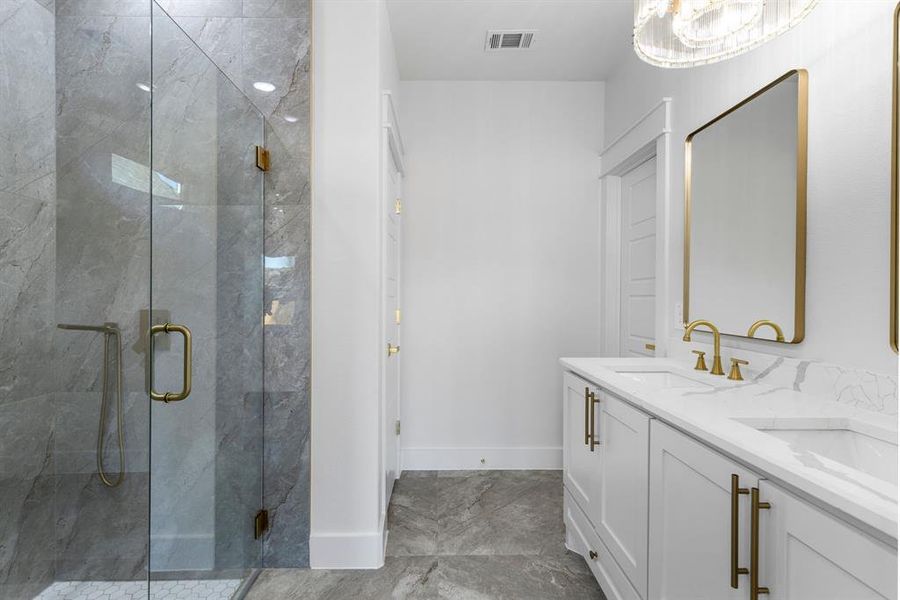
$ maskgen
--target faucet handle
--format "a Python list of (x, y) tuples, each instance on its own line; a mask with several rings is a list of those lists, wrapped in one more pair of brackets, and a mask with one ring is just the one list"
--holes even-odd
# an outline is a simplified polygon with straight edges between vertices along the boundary
[(694, 368), (697, 370), (707, 371), (708, 369), (705, 360), (705, 352), (698, 350), (692, 350), (693, 353), (698, 355), (697, 361)]
[(749, 361), (744, 360), (735, 358), (731, 358), (731, 369), (728, 378), (730, 380), (743, 381), (743, 377), (740, 369), (740, 365), (749, 365)]

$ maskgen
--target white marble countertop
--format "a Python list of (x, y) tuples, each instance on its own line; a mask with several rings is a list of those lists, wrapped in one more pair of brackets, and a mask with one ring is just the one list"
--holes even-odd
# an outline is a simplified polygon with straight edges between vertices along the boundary
[[(894, 417), (815, 397), (791, 390), (749, 381), (731, 381), (724, 377), (693, 370), (674, 360), (661, 358), (561, 358), (564, 368), (594, 383), (653, 416), (681, 430), (743, 463), (761, 476), (781, 484), (821, 506), (856, 521), (878, 537), (896, 545), (898, 521), (898, 491), (896, 485), (841, 464), (793, 447), (786, 442), (739, 421), (743, 420), (757, 427), (769, 425), (777, 426), (779, 420), (789, 419), (792, 424), (803, 423), (812, 428), (818, 423), (822, 425), (834, 420), (852, 420), (855, 430), (897, 444), (897, 421)], [(637, 381), (617, 372), (622, 370), (645, 371), (669, 371), (711, 387), (665, 387)]]

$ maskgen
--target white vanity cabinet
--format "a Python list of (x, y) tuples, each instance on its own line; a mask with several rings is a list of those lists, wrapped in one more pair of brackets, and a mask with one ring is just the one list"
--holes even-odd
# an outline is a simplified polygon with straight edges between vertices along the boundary
[[(609, 600), (897, 600), (897, 549), (810, 502), (765, 479), (763, 468), (758, 473), (713, 447), (703, 443), (597, 385), (568, 372), (564, 375), (564, 509), (567, 547), (583, 555)], [(751, 555), (754, 515), (758, 542), (755, 562)], [(757, 575), (760, 593), (754, 596), (751, 589), (751, 570)], [(754, 496), (760, 509), (753, 510)]]
[(564, 483), (566, 490), (566, 518), (570, 548), (585, 555), (611, 600), (630, 598), (646, 598), (647, 570), (647, 529), (649, 416), (571, 373), (566, 373), (564, 379)]
[(593, 515), (597, 481), (599, 477), (599, 464), (600, 454), (597, 447), (591, 447), (589, 436), (590, 432), (590, 416), (594, 415), (594, 423), (596, 427), (596, 404), (591, 404), (599, 391), (598, 387), (568, 372), (564, 376), (563, 395), (564, 399), (564, 485), (576, 503), (586, 515)]
[(601, 455), (593, 519), (597, 532), (620, 567), (642, 598), (647, 598), (648, 540), (648, 453), (651, 420), (647, 415), (606, 392), (600, 391), (600, 397), (598, 430)]
[[(732, 588), (732, 475), (738, 475), (738, 488), (748, 491), (751, 486), (757, 485), (758, 477), (725, 457), (659, 421), (653, 420), (650, 433), (649, 532), (649, 598), (664, 600), (746, 600), (749, 596), (749, 577), (744, 573), (737, 577), (738, 589)], [(735, 516), (738, 524), (735, 545), (738, 551), (736, 568), (746, 569), (749, 565), (749, 493), (738, 493)]]
[(897, 551), (865, 533), (809, 504), (767, 481), (761, 481), (758, 486), (760, 501), (770, 504), (770, 508), (760, 511), (760, 557), (761, 571), (759, 585), (769, 588), (768, 599), (773, 600), (897, 600)]

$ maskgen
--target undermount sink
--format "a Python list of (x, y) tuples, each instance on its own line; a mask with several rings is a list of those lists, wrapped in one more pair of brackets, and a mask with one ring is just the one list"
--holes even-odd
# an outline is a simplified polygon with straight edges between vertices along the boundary
[(821, 458), (828, 459), (892, 484), (897, 484), (898, 452), (896, 433), (864, 433), (849, 419), (825, 420), (783, 419), (772, 424), (762, 425), (738, 419), (742, 422), (762, 432), (787, 442), (803, 461), (804, 457), (814, 460)]
[(707, 387), (710, 385), (669, 371), (616, 370), (618, 374), (635, 381), (658, 387), (673, 388), (696, 388)]

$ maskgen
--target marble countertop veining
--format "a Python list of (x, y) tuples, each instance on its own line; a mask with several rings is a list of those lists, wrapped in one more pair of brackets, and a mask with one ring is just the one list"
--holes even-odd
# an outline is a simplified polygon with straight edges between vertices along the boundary
[[(763, 477), (786, 486), (824, 508), (836, 511), (863, 525), (882, 540), (896, 545), (898, 522), (898, 490), (896, 485), (810, 452), (801, 450), (778, 438), (758, 430), (746, 423), (759, 427), (788, 419), (793, 424), (804, 423), (810, 428), (835, 420), (851, 420), (856, 431), (897, 444), (897, 418), (814, 397), (800, 392), (750, 381), (738, 382), (692, 370), (670, 358), (561, 358), (560, 362), (564, 368), (594, 383), (638, 408), (738, 460)], [(682, 387), (663, 387), (635, 380), (618, 372), (623, 370), (644, 371), (669, 371), (708, 386)]]

